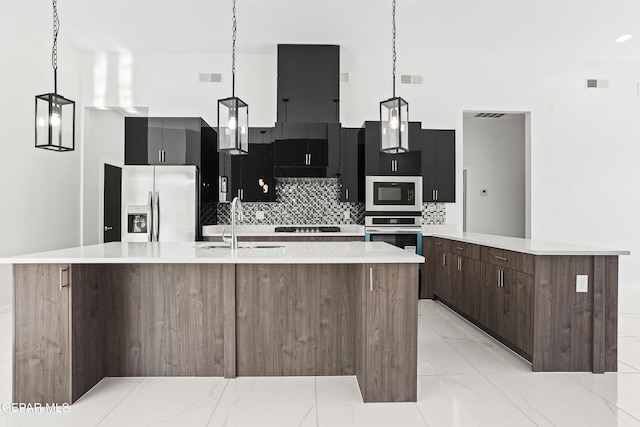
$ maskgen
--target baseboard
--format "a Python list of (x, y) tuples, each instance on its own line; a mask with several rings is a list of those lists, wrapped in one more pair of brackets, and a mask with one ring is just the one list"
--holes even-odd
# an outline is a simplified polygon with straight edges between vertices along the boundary
[(12, 312), (12, 305), (8, 305), (0, 307), (0, 315), (4, 314), (8, 314)]

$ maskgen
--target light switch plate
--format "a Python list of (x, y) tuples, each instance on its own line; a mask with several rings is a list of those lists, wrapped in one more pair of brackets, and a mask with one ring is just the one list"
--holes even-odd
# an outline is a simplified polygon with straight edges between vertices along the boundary
[(588, 292), (588, 275), (577, 275), (576, 278), (576, 292), (580, 292), (584, 293)]
[(256, 220), (264, 220), (265, 216), (264, 212), (262, 211), (256, 211)]
[(344, 213), (344, 219), (350, 219), (350, 212), (349, 210), (345, 210)]

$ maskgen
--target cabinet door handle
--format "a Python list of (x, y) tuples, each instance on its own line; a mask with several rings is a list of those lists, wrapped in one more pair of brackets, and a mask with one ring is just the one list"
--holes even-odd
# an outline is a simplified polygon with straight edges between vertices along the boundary
[(441, 265), (446, 266), (446, 253), (443, 253), (443, 264)]
[[(65, 267), (60, 267), (59, 270), (59, 291), (62, 291), (63, 288), (69, 286), (69, 278), (68, 274), (69, 270), (69, 266), (68, 265)], [(64, 272), (67, 272), (67, 283), (63, 285), (64, 279), (63, 281)]]
[(435, 193), (435, 199), (437, 202), (438, 198), (438, 191), (436, 188)]
[(162, 150), (159, 150), (158, 153), (158, 162), (161, 163), (162, 161)]
[(349, 190), (348, 187), (345, 191), (346, 197), (345, 197), (348, 201), (349, 197)]
[(369, 270), (370, 275), (369, 276), (370, 292), (373, 291), (373, 269), (371, 266)]
[(309, 165), (311, 165), (312, 161), (312, 155), (310, 152), (309, 157)]
[(500, 271), (498, 268), (497, 273), (497, 286), (500, 287)]
[(462, 272), (462, 258), (459, 258), (459, 271)]
[(464, 247), (455, 247), (456, 250), (463, 251), (464, 249)]
[(501, 287), (504, 287), (504, 270), (500, 270), (500, 283)]
[(443, 244), (439, 242), (434, 243), (438, 246), (442, 246)]
[(508, 258), (500, 256), (497, 256), (496, 254), (495, 258), (502, 261), (508, 261)]
[(432, 200), (436, 201), (435, 200), (435, 190), (432, 190)]

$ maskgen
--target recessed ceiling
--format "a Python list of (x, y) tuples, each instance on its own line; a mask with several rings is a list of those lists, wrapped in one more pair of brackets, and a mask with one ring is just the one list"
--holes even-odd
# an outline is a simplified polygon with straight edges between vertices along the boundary
[[(640, 36), (621, 44), (612, 42), (621, 34), (640, 34), (640, 2), (636, 0), (561, 0), (516, 1), (512, 0), (397, 0), (397, 40), (399, 65), (404, 57), (417, 56), (435, 59), (478, 59), (640, 61)], [(59, 0), (58, 5), (61, 23), (60, 37), (85, 50), (161, 53), (205, 53), (228, 54), (231, 48), (231, 0), (204, 1), (200, 0)], [(237, 0), (238, 30), (237, 54), (274, 54), (278, 43), (308, 43), (339, 44), (345, 53), (368, 55), (390, 55), (391, 37), (391, 0)], [(51, 26), (51, 2), (40, 1), (37, 6), (31, 1), (18, 2), (41, 24)]]

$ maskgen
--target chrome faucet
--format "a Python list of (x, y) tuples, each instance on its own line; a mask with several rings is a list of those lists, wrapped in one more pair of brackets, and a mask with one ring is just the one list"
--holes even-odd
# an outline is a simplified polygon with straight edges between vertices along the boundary
[(240, 222), (244, 220), (243, 218), (242, 205), (240, 200), (238, 197), (234, 197), (231, 204), (231, 250), (238, 250), (237, 234), (236, 219), (236, 213), (238, 214)]

